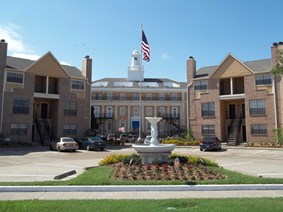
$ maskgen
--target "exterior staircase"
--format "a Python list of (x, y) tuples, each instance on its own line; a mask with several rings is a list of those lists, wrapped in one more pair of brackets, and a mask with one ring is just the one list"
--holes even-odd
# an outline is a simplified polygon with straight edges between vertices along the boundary
[(241, 129), (242, 123), (242, 118), (238, 119), (232, 119), (230, 124), (230, 128), (228, 134), (228, 138), (227, 145), (233, 146), (234, 144), (234, 146), (238, 145), (238, 141)]
[(51, 140), (50, 131), (50, 127), (46, 120), (44, 119), (35, 118), (35, 121), (38, 132), (42, 143), (42, 145), (46, 145), (46, 146), (50, 144)]

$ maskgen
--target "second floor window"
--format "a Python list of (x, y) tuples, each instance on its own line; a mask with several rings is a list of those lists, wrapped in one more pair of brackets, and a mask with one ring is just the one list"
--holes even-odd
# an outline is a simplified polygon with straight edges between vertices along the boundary
[(147, 115), (150, 115), (148, 116), (152, 115), (152, 107), (147, 107)]
[(178, 108), (176, 107), (172, 107), (171, 111), (172, 115), (172, 118), (178, 118)]
[(72, 80), (72, 89), (80, 90), (84, 90), (84, 81), (76, 80)]
[(113, 114), (113, 108), (111, 107), (107, 107), (107, 116), (108, 118), (112, 118)]
[(201, 105), (201, 109), (202, 117), (211, 117), (215, 116), (215, 106), (214, 102), (208, 102), (206, 103), (202, 103)]
[(265, 115), (266, 113), (265, 102), (266, 101), (261, 99), (259, 100), (250, 100), (250, 115)]
[(107, 93), (107, 100), (112, 100), (113, 98), (113, 94), (111, 93)]
[(270, 74), (263, 74), (261, 75), (256, 75), (256, 85), (271, 85), (272, 83), (272, 75)]
[(152, 100), (152, 94), (151, 93), (147, 93), (146, 96), (146, 100)]
[(134, 116), (138, 116), (139, 114), (139, 107), (134, 107), (133, 110), (133, 114)]
[(12, 83), (23, 83), (23, 73), (9, 72), (7, 72), (7, 77), (6, 81)]
[(64, 115), (67, 116), (76, 116), (77, 114), (77, 104), (76, 102), (66, 101), (68, 102), (64, 102)]
[(134, 93), (133, 96), (133, 100), (139, 100), (139, 94), (138, 93)]
[(126, 112), (125, 107), (120, 107), (120, 115), (125, 115), (126, 114), (125, 110)]
[(164, 93), (160, 93), (159, 96), (159, 100), (164, 100), (165, 98), (165, 94)]
[(207, 90), (208, 86), (208, 81), (206, 80), (203, 80), (199, 81), (195, 81), (194, 84), (194, 90)]
[(174, 101), (178, 100), (177, 99), (177, 94), (172, 94), (171, 96), (171, 100)]
[(126, 94), (124, 93), (120, 93), (120, 100), (125, 100), (126, 98)]
[(22, 114), (28, 114), (29, 112), (29, 104), (30, 102), (28, 98), (14, 98), (13, 101), (13, 113)]

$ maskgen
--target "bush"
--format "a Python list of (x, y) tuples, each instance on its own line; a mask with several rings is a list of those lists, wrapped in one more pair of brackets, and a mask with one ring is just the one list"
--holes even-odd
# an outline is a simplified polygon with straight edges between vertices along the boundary
[(185, 164), (183, 163), (188, 163), (188, 157), (186, 156), (184, 156), (176, 154), (172, 154), (170, 155), (169, 156), (169, 162), (168, 160), (169, 165), (174, 165), (175, 160), (178, 156), (180, 163), (181, 163)]
[(99, 165), (106, 165), (113, 164), (121, 162), (127, 157), (130, 155), (122, 154), (118, 155), (114, 154), (112, 154), (107, 156), (99, 162)]
[(142, 159), (141, 158), (138, 154), (134, 153), (132, 155), (128, 155), (124, 158), (122, 162), (123, 162), (124, 165), (128, 164), (131, 165), (137, 165), (142, 163)]

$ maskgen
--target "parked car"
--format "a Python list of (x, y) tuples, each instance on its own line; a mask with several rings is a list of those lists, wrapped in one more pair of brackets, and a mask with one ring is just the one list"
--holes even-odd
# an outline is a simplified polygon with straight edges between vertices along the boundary
[(128, 134), (121, 134), (117, 140), (118, 143), (123, 144), (124, 144), (124, 143), (129, 141), (129, 138)]
[(152, 136), (146, 136), (145, 141), (144, 139), (144, 144), (150, 144), (150, 139), (151, 141)]
[(202, 138), (200, 144), (200, 151), (207, 150), (219, 150), (217, 151), (221, 150), (221, 141), (215, 136), (206, 136)]
[(81, 148), (84, 149), (88, 150), (89, 152), (89, 150), (100, 149), (102, 151), (104, 150), (105, 146), (105, 141), (103, 141), (100, 137), (96, 136), (94, 137), (86, 137), (81, 140)]
[(116, 141), (116, 135), (114, 134), (108, 134), (107, 137), (107, 141), (114, 142)]
[(53, 140), (51, 141), (50, 146), (50, 150), (56, 150), (60, 152), (61, 151), (76, 151), (78, 148), (78, 144), (73, 138), (69, 137), (60, 137), (59, 139)]

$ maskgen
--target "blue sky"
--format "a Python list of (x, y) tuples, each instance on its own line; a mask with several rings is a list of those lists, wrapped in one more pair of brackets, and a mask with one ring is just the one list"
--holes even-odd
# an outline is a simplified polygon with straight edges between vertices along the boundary
[(160, 78), (168, 78), (178, 81), (186, 81), (186, 60), (193, 55), (197, 62), (197, 68), (219, 64), (230, 52), (242, 61), (270, 58), (270, 48), (273, 42), (283, 41), (282, 13), (283, 1), (279, 0), (236, 0), (232, 1), (220, 0), (145, 0), (141, 1), (131, 0), (20, 0), (1, 0), (0, 27), (0, 39), (5, 39), (8, 43), (9, 55), (13, 56), (36, 59), (50, 50), (60, 62), (75, 66), (81, 69), (81, 63), (84, 56), (89, 55), (93, 60), (93, 80), (109, 77), (127, 77), (127, 69), (130, 62), (131, 53), (136, 49), (140, 52), (141, 36), (141, 23), (151, 48), (151, 62), (143, 62), (145, 69), (145, 77)]

